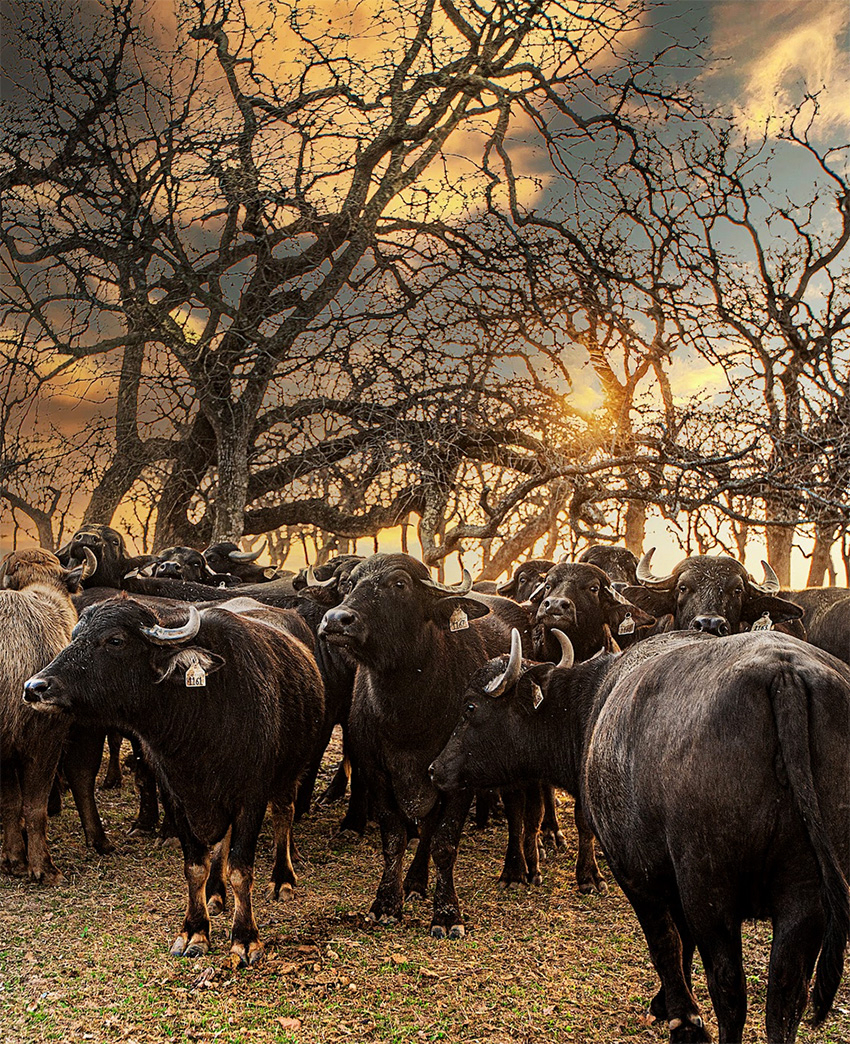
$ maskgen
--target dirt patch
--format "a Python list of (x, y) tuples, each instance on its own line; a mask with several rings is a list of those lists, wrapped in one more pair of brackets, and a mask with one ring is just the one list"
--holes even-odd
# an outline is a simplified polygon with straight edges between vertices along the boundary
[[(466, 827), (457, 872), (458, 890), (469, 927), (464, 941), (431, 940), (428, 904), (409, 903), (403, 924), (390, 928), (367, 927), (364, 919), (379, 877), (380, 843), (374, 828), (360, 844), (334, 838), (342, 807), (317, 808), (296, 830), (304, 861), (295, 898), (285, 905), (267, 899), (263, 887), (271, 871), (272, 843), (268, 825), (261, 839), (257, 866), (256, 913), (267, 955), (261, 967), (250, 971), (232, 971), (227, 960), (229, 912), (213, 921), (213, 952), (197, 960), (172, 959), (167, 951), (184, 915), (185, 891), (179, 849), (156, 846), (151, 838), (126, 836), (137, 806), (127, 779), (121, 792), (99, 792), (102, 814), (119, 851), (103, 858), (85, 849), (72, 802), (50, 824), (52, 853), (67, 880), (51, 890), (8, 878), (0, 879), (0, 1040), (7, 1044), (68, 1040), (150, 1042), (177, 1040), (317, 1044), (346, 1041), (441, 1041), (490, 1044), (667, 1040), (666, 1025), (653, 1024), (646, 1009), (657, 985), (642, 935), (627, 902), (612, 881), (608, 897), (580, 897), (574, 883), (575, 839), (568, 798), (560, 804), (569, 846), (565, 854), (546, 861), (542, 888), (501, 892), (496, 889), (506, 834), (502, 821), (482, 832)], [(762, 924), (748, 927), (744, 946), (751, 999), (746, 1041), (765, 1042), (763, 1023), (770, 928)], [(850, 1041), (850, 989), (844, 980), (831, 1019), (816, 1032), (805, 1024), (798, 1040), (838, 1043)], [(714, 1023), (700, 969), (696, 988), (708, 1022)]]

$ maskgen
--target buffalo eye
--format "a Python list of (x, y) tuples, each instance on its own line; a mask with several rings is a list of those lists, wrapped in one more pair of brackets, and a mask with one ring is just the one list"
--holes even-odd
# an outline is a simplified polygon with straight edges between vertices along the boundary
[(679, 584), (678, 590), (680, 594), (686, 594), (690, 591), (686, 584)]
[(112, 635), (106, 640), (106, 644), (111, 647), (116, 648), (124, 645), (124, 639), (122, 635), (115, 634), (117, 635)]
[(350, 592), (352, 586), (350, 580), (343, 580), (338, 583), (338, 589), (340, 593), (344, 595)]
[(590, 593), (597, 594), (599, 591), (599, 587), (598, 585), (594, 585), (590, 587)]
[(476, 709), (476, 704), (472, 702), (466, 706), (466, 712), (467, 716), (473, 714)]

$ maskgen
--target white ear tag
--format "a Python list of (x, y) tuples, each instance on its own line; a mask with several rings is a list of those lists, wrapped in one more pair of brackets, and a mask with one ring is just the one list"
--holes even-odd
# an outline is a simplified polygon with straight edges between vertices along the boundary
[(543, 701), (544, 698), (542, 690), (536, 682), (532, 682), (533, 704), (534, 710), (537, 710)]
[(196, 659), (185, 672), (185, 683), (186, 687), (205, 687), (207, 682), (207, 675)]
[(770, 631), (774, 629), (774, 626), (768, 612), (765, 612), (762, 616), (753, 623), (751, 627), (751, 631)]
[(451, 615), (449, 623), (449, 631), (454, 632), (469, 628), (469, 624), (467, 615), (459, 605)]
[(634, 633), (636, 628), (635, 622), (631, 613), (627, 613), (625, 617), (620, 624), (618, 630), (618, 635), (626, 635)]

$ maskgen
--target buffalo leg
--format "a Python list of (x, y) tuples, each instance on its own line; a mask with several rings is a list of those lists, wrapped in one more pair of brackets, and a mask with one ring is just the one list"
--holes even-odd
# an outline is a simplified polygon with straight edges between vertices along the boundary
[(131, 825), (129, 833), (152, 833), (156, 830), (159, 819), (159, 808), (155, 775), (144, 755), (141, 745), (135, 738), (130, 738), (134, 757), (134, 774), (135, 782), (139, 795), (139, 810), (136, 818)]
[[(263, 949), (252, 907), (252, 895), (254, 875), (254, 865), (257, 842), (267, 803), (263, 800), (252, 807), (243, 808), (232, 826), (230, 848), (230, 883), (234, 893), (234, 916), (231, 934), (231, 959), (235, 958), (241, 966), (253, 966), (262, 959)], [(287, 804), (294, 813), (294, 799)]]
[(54, 776), (47, 807), (48, 816), (52, 817), (60, 814), (62, 809), (62, 784), (58, 772)]
[(579, 891), (583, 894), (588, 894), (594, 890), (603, 895), (607, 894), (608, 888), (598, 866), (595, 855), (595, 837), (588, 823), (578, 799), (575, 800), (574, 816), (578, 837), (578, 853), (576, 867), (576, 875)]
[(272, 871), (271, 893), (274, 899), (278, 899), (282, 890), (285, 899), (291, 897), (298, 882), (292, 863), (292, 833), (295, 816), (295, 808), (291, 794), (273, 798), (271, 803), (272, 809), (273, 830), (275, 839), (275, 858)]
[(205, 892), (207, 879), (209, 875), (211, 859), (209, 849), (193, 836), (184, 818), (179, 825), (180, 838), (184, 856), (184, 872), (188, 889), (188, 904), (181, 931), (171, 946), (170, 952), (172, 956), (198, 957), (207, 953), (210, 945), (210, 925)]
[(508, 842), (502, 871), (497, 884), (502, 888), (508, 888), (513, 884), (527, 885), (529, 881), (527, 864), (524, 852), (525, 792), (521, 790), (503, 790), (501, 794), (508, 825)]
[(122, 774), (120, 762), (120, 757), (122, 742), (122, 737), (120, 733), (114, 730), (108, 730), (107, 735), (108, 761), (106, 772), (100, 789), (120, 789), (122, 781)]
[(794, 1041), (807, 1002), (808, 988), (823, 938), (824, 919), (817, 899), (809, 904), (800, 904), (798, 895), (796, 903), (792, 897), (773, 906), (792, 911), (791, 915), (785, 915), (775, 919), (770, 959), (766, 1011), (766, 1028), (768, 1041)]
[(396, 923), (401, 917), (403, 901), (402, 875), (404, 855), (407, 847), (408, 839), (406, 824), (401, 814), (393, 810), (385, 809), (376, 814), (381, 834), (384, 868), (374, 901), (367, 916), (370, 920), (386, 924)]
[(223, 912), (227, 905), (227, 887), (225, 882), (228, 878), (228, 864), (230, 836), (228, 832), (223, 839), (212, 848), (209, 875), (206, 882), (205, 891), (208, 915), (215, 916)]
[(330, 741), (335, 722), (331, 721), (326, 717), (321, 731), (316, 741), (311, 759), (299, 783), (295, 803), (295, 821), (299, 821), (309, 811), (317, 777), (321, 766), (322, 759)]
[[(746, 981), (743, 968), (740, 925), (731, 924), (726, 918), (707, 925), (700, 925), (696, 933), (697, 942), (703, 961), (709, 991), (718, 1022), (720, 1044), (733, 1044), (742, 1040), (747, 1010)], [(781, 1039), (769, 1036), (770, 1041)]]
[(347, 758), (344, 757), (337, 767), (331, 781), (317, 801), (321, 804), (329, 804), (341, 799), (344, 797), (348, 786), (350, 774), (350, 764)]
[(539, 866), (540, 850), (539, 842), (541, 823), (544, 813), (545, 790), (549, 789), (540, 784), (531, 784), (525, 788), (525, 807), (523, 829), (523, 843), (525, 860), (528, 870), (528, 879), (529, 883), (537, 886), (542, 884), (542, 877)]
[(17, 769), (11, 758), (5, 757), (0, 763), (0, 807), (2, 814), (3, 837), (0, 852), (0, 869), (5, 874), (16, 876), (25, 876), (27, 872), (27, 855), (23, 832), (22, 813), (22, 799)]
[(350, 789), (348, 807), (339, 827), (339, 832), (351, 831), (363, 836), (365, 832), (369, 816), (368, 788), (364, 775), (355, 762), (350, 761)]
[(453, 874), (461, 833), (472, 799), (472, 791), (462, 791), (451, 795), (447, 798), (440, 821), (434, 833), (431, 849), (436, 869), (436, 878), (434, 898), (434, 908), (431, 926), (431, 935), (438, 938), (461, 938), (465, 932), (463, 921), (455, 888)]
[(87, 845), (94, 848), (101, 855), (111, 854), (116, 849), (105, 833), (95, 798), (96, 780), (102, 758), (104, 739), (104, 731), (72, 726), (63, 762), (65, 775), (67, 779), (82, 823)]
[(404, 880), (403, 891), (406, 898), (414, 895), (424, 899), (427, 895), (430, 863), (432, 838), (439, 819), (439, 803), (419, 824), (419, 837), (415, 853)]
[(58, 756), (47, 765), (37, 762), (23, 762), (20, 775), (21, 815), (26, 832), (26, 859), (29, 877), (33, 880), (46, 885), (54, 885), (62, 881), (62, 875), (53, 862), (47, 845), (47, 804), (58, 761)]
[(670, 910), (663, 902), (638, 895), (624, 883), (624, 891), (634, 910), (645, 936), (652, 961), (661, 980), (670, 1034), (670, 1044), (701, 1044), (712, 1041), (702, 1021), (696, 999), (686, 981), (682, 940)]
[(543, 804), (543, 818), (540, 830), (541, 836), (544, 843), (550, 843), (554, 850), (562, 850), (566, 848), (566, 840), (559, 824), (554, 788), (547, 784), (541, 784), (541, 788)]

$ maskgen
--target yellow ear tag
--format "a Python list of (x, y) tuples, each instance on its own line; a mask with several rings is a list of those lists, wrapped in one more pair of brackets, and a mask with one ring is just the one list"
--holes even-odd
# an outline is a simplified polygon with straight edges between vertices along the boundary
[(618, 635), (626, 635), (634, 633), (635, 629), (635, 622), (631, 613), (627, 613), (625, 617), (619, 626), (618, 631)]
[(532, 682), (533, 704), (534, 710), (537, 710), (542, 703), (544, 698), (542, 690), (536, 682)]
[(774, 629), (774, 626), (768, 612), (766, 612), (752, 624), (751, 631), (770, 631)]
[(451, 632), (460, 631), (469, 627), (469, 623), (467, 615), (462, 608), (458, 606), (451, 615), (449, 623), (449, 628)]
[(195, 660), (186, 671), (185, 676), (185, 683), (186, 687), (206, 687), (207, 679), (206, 673), (199, 663)]

